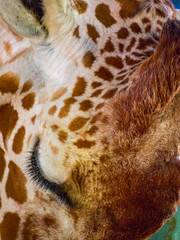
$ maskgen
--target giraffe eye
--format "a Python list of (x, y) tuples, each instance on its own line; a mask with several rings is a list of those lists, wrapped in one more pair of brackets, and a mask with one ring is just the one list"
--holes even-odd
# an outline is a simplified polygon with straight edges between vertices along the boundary
[(28, 173), (33, 182), (34, 182), (43, 189), (44, 189), (53, 193), (57, 195), (59, 199), (70, 207), (73, 207), (73, 205), (66, 192), (62, 189), (61, 185), (58, 184), (50, 181), (47, 179), (45, 177), (41, 168), (39, 161), (39, 154), (40, 140), (41, 139), (37, 138), (33, 147), (30, 157), (28, 161), (27, 167)]

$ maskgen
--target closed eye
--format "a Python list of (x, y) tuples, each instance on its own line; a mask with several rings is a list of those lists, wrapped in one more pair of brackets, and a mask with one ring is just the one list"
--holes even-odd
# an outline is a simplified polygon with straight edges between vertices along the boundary
[(73, 207), (73, 205), (67, 194), (62, 190), (61, 185), (59, 185), (56, 183), (50, 181), (45, 178), (41, 169), (39, 161), (39, 154), (40, 140), (41, 139), (37, 138), (33, 147), (27, 166), (28, 174), (30, 177), (37, 185), (46, 190), (48, 190), (57, 195), (59, 199), (72, 209)]

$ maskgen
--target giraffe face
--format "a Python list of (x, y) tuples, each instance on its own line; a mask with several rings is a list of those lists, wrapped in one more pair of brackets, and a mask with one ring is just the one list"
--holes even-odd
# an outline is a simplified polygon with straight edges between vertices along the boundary
[[(28, 184), (34, 182), (36, 194), (25, 190), (26, 178), (24, 178), (23, 188), (15, 185), (15, 190), (26, 193), (22, 201), (24, 205), (19, 205), (19, 211), (23, 216), (18, 236), (33, 237), (49, 239), (49, 234), (53, 239), (90, 239), (97, 240), (122, 239), (135, 240), (144, 239), (155, 232), (176, 210), (179, 202), (180, 171), (179, 154), (180, 132), (179, 114), (180, 110), (179, 79), (179, 42), (180, 30), (179, 23), (167, 23), (161, 38), (160, 37), (164, 23), (173, 15), (173, 8), (168, 0), (145, 1), (141, 0), (73, 0), (69, 1), (57, 0), (43, 1), (43, 11), (37, 4), (30, 6), (29, 1), (23, 0), (17, 9), (21, 12), (23, 5), (26, 6), (25, 12), (29, 17), (29, 9), (35, 11), (35, 18), (30, 18), (31, 25), (23, 17), (21, 24), (14, 27), (1, 10), (4, 3), (0, 0), (0, 11), (4, 18), (18, 33), (39, 41), (34, 46), (29, 58), (23, 58), (29, 63), (33, 60), (33, 71), (37, 70), (30, 81), (31, 66), (26, 78), (25, 69), (20, 69), (17, 89), (7, 89), (2, 80), (7, 79), (7, 85), (12, 83), (7, 74), (1, 76), (1, 90), (4, 100), (7, 93), (12, 95), (11, 103), (0, 108), (3, 118), (0, 120), (7, 128), (0, 127), (3, 139), (7, 143), (4, 150), (0, 151), (3, 160), (6, 153), (10, 156), (9, 145), (13, 141), (12, 158), (16, 157), (17, 166), (22, 156), (25, 162)], [(23, 179), (23, 175), (10, 158), (8, 166), (11, 175), (19, 173), (19, 178)], [(12, 215), (16, 218), (16, 214), (5, 214), (2, 226), (3, 230), (2, 237), (6, 240), (9, 232), (6, 236), (8, 222), (7, 217)], [(52, 226), (52, 231), (40, 226), (41, 218)], [(18, 116), (6, 124), (9, 115), (8, 110)], [(7, 191), (8, 199), (17, 201), (15, 194)], [(6, 188), (14, 187), (9, 176)], [(55, 217), (56, 221), (47, 220), (48, 213)], [(23, 152), (30, 152), (28, 159), (19, 154)], [(22, 27), (22, 22), (27, 24), (28, 35)], [(29, 133), (30, 144), (23, 144), (23, 139), (27, 139)], [(22, 62), (12, 65), (16, 69), (20, 65), (24, 66)], [(14, 134), (17, 123), (19, 130)], [(23, 85), (21, 79), (28, 81)], [(18, 86), (25, 86), (21, 91)], [(9, 142), (10, 134), (13, 138)], [(15, 90), (17, 96), (13, 96)], [(39, 83), (41, 76), (43, 80)]]

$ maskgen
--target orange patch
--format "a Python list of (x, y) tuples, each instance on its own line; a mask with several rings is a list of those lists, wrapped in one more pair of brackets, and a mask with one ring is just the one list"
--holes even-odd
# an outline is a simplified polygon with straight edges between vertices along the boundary
[(64, 131), (63, 132), (62, 130), (58, 132), (58, 137), (60, 141), (64, 143), (67, 139), (68, 135), (68, 133)]
[(95, 60), (96, 59), (91, 51), (87, 51), (89, 52), (86, 52), (84, 56), (82, 62), (83, 60), (83, 63), (84, 67), (89, 68), (91, 68)]
[(97, 38), (101, 37), (100, 36), (98, 32), (94, 26), (89, 24), (87, 24), (87, 28), (89, 37), (96, 43), (97, 43)]
[(34, 124), (37, 116), (35, 116), (37, 115), (33, 116), (31, 120), (33, 124)]
[(81, 0), (78, 0), (74, 1), (74, 8), (79, 12), (77, 13), (82, 14), (86, 12), (88, 5), (85, 1)]
[(95, 126), (93, 126), (86, 132), (91, 136), (97, 132), (98, 128)]
[(93, 147), (95, 145), (95, 141), (80, 140), (79, 140), (73, 144), (79, 148), (79, 149), (86, 148), (86, 149), (89, 148)]
[(14, 162), (10, 161), (9, 166), (8, 164), (9, 169), (9, 173), (6, 185), (6, 189), (7, 197), (10, 198), (14, 199), (17, 202), (21, 204), (22, 204), (27, 201), (27, 191), (26, 186), (25, 186), (27, 181), (24, 175), (21, 170)]
[(105, 62), (109, 65), (114, 67), (118, 69), (122, 69), (124, 66), (121, 58), (119, 57), (106, 57), (105, 60)]
[(111, 89), (113, 90), (109, 90), (101, 97), (104, 99), (108, 99), (113, 97), (117, 91), (119, 89)]
[(55, 146), (51, 144), (50, 143), (50, 147), (54, 155), (55, 153), (55, 156), (58, 152), (58, 148)]
[(20, 217), (15, 213), (7, 212), (4, 216), (3, 220), (0, 226), (0, 228), (1, 240), (16, 240), (17, 238), (18, 228), (19, 230)]
[(58, 99), (64, 95), (66, 93), (67, 89), (68, 88), (61, 88), (57, 90), (53, 95), (51, 99), (51, 101), (54, 101)]
[(28, 110), (32, 108), (34, 104), (35, 100), (35, 93), (33, 92), (34, 93), (30, 93), (23, 98), (22, 101), (22, 105), (24, 109)]
[(71, 105), (75, 103), (77, 100), (76, 99), (71, 97), (72, 98), (65, 99), (64, 102), (65, 104), (64, 105), (61, 109), (58, 115), (60, 119), (61, 118), (67, 117), (67, 116), (70, 110)]
[(77, 117), (73, 120), (72, 121), (69, 125), (69, 129), (72, 131), (76, 131), (80, 129), (86, 124), (89, 119), (90, 118), (79, 117)]
[(23, 143), (25, 135), (25, 129), (23, 125), (21, 128), (20, 127), (14, 138), (13, 143), (13, 148), (12, 146), (13, 151), (17, 154), (21, 153), (21, 152), (23, 148)]
[(80, 110), (83, 111), (87, 111), (91, 108), (93, 107), (93, 103), (89, 100), (85, 100), (81, 102), (80, 105)]
[(12, 93), (12, 94), (16, 92), (18, 90), (19, 84), (19, 76), (16, 74), (12, 72), (7, 72), (9, 73), (6, 73), (0, 76), (0, 91), (2, 94), (7, 93)]
[(96, 76), (106, 81), (112, 81), (113, 77), (114, 77), (112, 73), (106, 68), (104, 67), (100, 67), (98, 71), (95, 72), (95, 76)]
[(102, 84), (101, 82), (93, 82), (91, 85), (93, 89), (100, 87)]
[(72, 96), (74, 97), (76, 96), (80, 96), (84, 94), (85, 92), (86, 86), (87, 84), (84, 78), (80, 77), (78, 77), (77, 81), (73, 90)]
[(27, 92), (27, 91), (31, 89), (33, 85), (32, 80), (27, 80), (29, 81), (25, 82), (21, 91), (21, 93)]
[(74, 36), (79, 39), (80, 38), (79, 31), (79, 26), (77, 26), (74, 31), (73, 33), (73, 37)]
[(8, 137), (10, 137), (11, 134), (17, 122), (18, 118), (18, 114), (16, 110), (15, 111), (11, 104), (6, 104), (1, 106), (0, 107), (0, 130), (3, 136), (3, 140), (5, 145), (6, 145), (6, 141)]
[(0, 180), (1, 182), (3, 178), (6, 165), (6, 160), (5, 162), (4, 154), (5, 154), (3, 150), (0, 148)]
[(92, 93), (91, 97), (97, 97), (102, 93), (102, 89), (98, 89), (100, 90), (96, 90), (96, 91)]
[(50, 115), (54, 115), (57, 109), (57, 108), (54, 104), (54, 106), (50, 108), (48, 112)]
[(111, 15), (110, 10), (108, 5), (101, 3), (103, 4), (99, 4), (96, 8), (95, 13), (96, 17), (104, 26), (108, 28), (109, 27), (111, 27), (114, 23), (115, 25), (116, 21)]
[(12, 45), (8, 42), (5, 41), (4, 44), (5, 50), (7, 55), (10, 56), (12, 55)]
[(121, 6), (120, 15), (122, 18), (126, 18), (135, 16), (140, 10), (140, 3), (136, 0), (115, 0), (120, 3)]
[(112, 52), (116, 49), (115, 48), (110, 38), (106, 43), (104, 49), (101, 50), (101, 53), (108, 52)]

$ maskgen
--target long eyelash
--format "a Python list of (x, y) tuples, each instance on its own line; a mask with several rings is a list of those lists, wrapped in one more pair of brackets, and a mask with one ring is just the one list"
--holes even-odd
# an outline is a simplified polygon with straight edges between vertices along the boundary
[(28, 159), (27, 168), (28, 174), (32, 181), (34, 182), (40, 187), (46, 190), (48, 190), (52, 192), (58, 196), (61, 200), (71, 208), (73, 208), (74, 207), (66, 192), (63, 191), (61, 186), (55, 183), (51, 182), (44, 177), (42, 172), (41, 172), (38, 159), (39, 159), (39, 150), (40, 140), (41, 139), (37, 138), (32, 151), (30, 151), (30, 158)]

